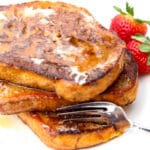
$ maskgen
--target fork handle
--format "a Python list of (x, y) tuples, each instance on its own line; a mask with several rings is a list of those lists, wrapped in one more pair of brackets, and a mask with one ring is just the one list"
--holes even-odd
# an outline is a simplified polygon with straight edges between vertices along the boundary
[(132, 127), (134, 127), (140, 130), (142, 130), (146, 132), (149, 132), (150, 134), (150, 128), (144, 127), (134, 122), (132, 123)]

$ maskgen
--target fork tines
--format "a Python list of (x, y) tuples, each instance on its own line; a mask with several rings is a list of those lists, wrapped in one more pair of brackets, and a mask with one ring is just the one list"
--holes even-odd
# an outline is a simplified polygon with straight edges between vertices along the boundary
[(103, 125), (108, 125), (109, 123), (109, 113), (106, 113), (107, 109), (106, 106), (104, 108), (105, 103), (104, 102), (98, 103), (100, 102), (87, 102), (89, 103), (84, 103), (68, 106), (67, 106), (60, 108), (57, 109), (57, 114), (63, 121), (64, 122), (86, 122), (97, 123)]
[(105, 102), (86, 102), (88, 103), (83, 103), (67, 106), (61, 107), (57, 109), (58, 112), (67, 111), (75, 110), (73, 111), (78, 110), (80, 110), (83, 109), (81, 110), (85, 109), (83, 110), (89, 109), (87, 110), (92, 109), (100, 109), (106, 111), (107, 111), (106, 105), (108, 104)]

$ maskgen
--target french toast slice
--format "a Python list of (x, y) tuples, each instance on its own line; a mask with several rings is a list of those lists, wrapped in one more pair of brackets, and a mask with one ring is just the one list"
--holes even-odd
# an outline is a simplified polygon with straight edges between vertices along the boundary
[(36, 2), (32, 2), (14, 5), (4, 6), (0, 6), (0, 79), (29, 87), (37, 88), (55, 92), (63, 98), (69, 101), (76, 102), (88, 100), (101, 93), (114, 82), (122, 70), (125, 46), (124, 42), (119, 39), (116, 34), (106, 29), (98, 23), (90, 13), (85, 9), (77, 7), (73, 5), (60, 2), (52, 2), (38, 1)]
[(95, 97), (94, 96), (94, 100), (99, 101), (107, 101), (112, 102), (118, 105), (123, 106), (127, 105), (133, 102), (135, 99), (138, 88), (138, 72), (137, 65), (135, 61), (131, 55), (131, 54), (127, 49), (125, 56), (125, 61), (124, 68), (122, 72), (118, 78), (115, 82), (115, 83), (110, 86), (107, 90)]
[[(10, 114), (22, 112), (27, 111), (34, 111), (32, 110), (41, 111), (46, 111), (50, 110), (54, 111), (59, 107), (76, 103), (77, 102), (74, 102), (68, 101), (60, 97), (54, 92), (47, 92), (35, 89), (25, 88), (27, 87), (18, 86), (1, 80), (0, 85), (0, 113), (5, 114)], [(125, 62), (122, 73), (120, 75), (113, 85), (109, 87), (106, 91), (90, 100), (93, 101), (101, 101), (103, 100), (112, 102), (122, 106), (124, 106), (134, 101), (135, 100), (138, 84), (138, 74), (137, 67), (136, 63), (129, 52), (127, 51), (126, 51), (124, 60)]]
[(63, 119), (55, 116), (48, 113), (28, 112), (24, 113), (17, 114), (19, 115), (18, 116), (23, 122), (29, 126), (32, 130), (40, 139), (43, 142), (49, 147), (51, 147), (55, 149), (64, 150), (73, 150), (92, 146), (105, 142), (120, 135), (124, 133), (126, 129), (128, 129), (130, 126), (129, 122), (123, 118), (118, 119), (118, 121), (111, 123), (108, 118), (105, 119), (99, 123), (95, 123), (94, 121), (88, 122), (74, 122), (76, 121), (70, 122), (63, 122)]

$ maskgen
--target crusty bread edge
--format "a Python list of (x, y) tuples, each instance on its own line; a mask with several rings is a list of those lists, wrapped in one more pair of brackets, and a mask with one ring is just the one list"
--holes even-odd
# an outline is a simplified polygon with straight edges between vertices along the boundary
[[(116, 64), (115, 64), (111, 66), (109, 71), (105, 72), (104, 76), (100, 77), (91, 83), (85, 85), (81, 85), (76, 83), (73, 81), (69, 81), (64, 79), (56, 80), (49, 79), (47, 78), (27, 70), (20, 69), (16, 67), (7, 65), (0, 63), (0, 78), (11, 82), (31, 87), (43, 89), (50, 91), (56, 91), (56, 93), (65, 99), (69, 101), (81, 101), (88, 100), (101, 93), (110, 85), (113, 83), (113, 82), (118, 76), (121, 70), (123, 65), (123, 61), (121, 58), (123, 59), (123, 47), (126, 48), (123, 46), (121, 49), (120, 55), (118, 56), (118, 60), (116, 60)], [(57, 2), (56, 3), (50, 2), (42, 2), (36, 1), (38, 2), (33, 2), (20, 4), (16, 5), (12, 5), (8, 6), (12, 9), (16, 7), (20, 7), (20, 9), (25, 6), (30, 7), (32, 6), (36, 8), (40, 7), (43, 8), (53, 8), (62, 7), (65, 9), (69, 9), (79, 11), (79, 10), (84, 12), (87, 14), (92, 15), (85, 9), (76, 7), (76, 6), (69, 4)], [(97, 29), (100, 25), (97, 22)], [(117, 37), (120, 42), (123, 42), (116, 36), (114, 37)], [(5, 7), (5, 9), (8, 8), (8, 7)], [(63, 86), (64, 88), (60, 87)]]
[(50, 147), (61, 150), (71, 150), (76, 149), (89, 147), (102, 143), (106, 142), (124, 133), (125, 131), (129, 126), (129, 124), (128, 123), (125, 127), (118, 130), (113, 126), (108, 127), (106, 128), (98, 129), (91, 131), (82, 132), (77, 134), (78, 133), (72, 134), (58, 134), (54, 132), (52, 132), (47, 128), (45, 127), (44, 129), (42, 122), (41, 122), (37, 119), (33, 117), (28, 113), (22, 113), (18, 114), (18, 116), (25, 124), (29, 126), (34, 133), (39, 137), (41, 141), (47, 145), (49, 147)]

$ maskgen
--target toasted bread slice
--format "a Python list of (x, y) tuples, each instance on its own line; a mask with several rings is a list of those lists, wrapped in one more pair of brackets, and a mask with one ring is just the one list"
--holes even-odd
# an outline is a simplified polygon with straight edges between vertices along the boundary
[(114, 82), (122, 70), (123, 66), (123, 62), (125, 45), (117, 36), (117, 35), (106, 29), (97, 22), (87, 10), (69, 4), (58, 2), (49, 2), (39, 1), (37, 2), (33, 2), (7, 6), (1, 6), (0, 9), (0, 79), (6, 80), (15, 83), (26, 86), (53, 91), (65, 99), (71, 101), (83, 101), (88, 100), (101, 93)]
[(124, 68), (122, 72), (118, 78), (113, 85), (109, 86), (107, 90), (95, 97), (94, 96), (94, 100), (101, 101), (107, 101), (112, 102), (118, 105), (124, 106), (129, 104), (133, 102), (135, 99), (138, 87), (138, 72), (137, 65), (130, 53), (129, 51), (126, 51), (125, 57), (125, 61)]
[[(75, 102), (68, 101), (63, 99), (53, 92), (47, 92), (39, 90), (26, 88), (2, 81), (0, 83), (0, 112), (3, 114), (11, 114), (25, 111), (29, 111), (33, 110), (42, 111), (50, 110), (55, 111), (56, 108), (66, 105), (69, 105), (75, 103)], [(128, 51), (126, 51), (125, 58), (125, 62), (123, 70), (116, 82), (104, 92), (101, 94), (90, 100), (95, 100), (99, 101), (103, 100), (112, 102), (122, 106), (126, 105), (134, 101), (135, 100), (138, 84), (138, 75), (136, 62), (133, 59), (131, 55)]]
[(51, 116), (50, 114), (45, 114), (34, 112), (31, 113), (27, 112), (28, 113), (24, 113), (18, 114), (18, 115), (24, 123), (26, 123), (41, 140), (43, 142), (49, 147), (52, 147), (56, 149), (63, 150), (71, 150), (78, 149), (95, 145), (105, 142), (106, 142), (111, 139), (120, 135), (130, 126), (129, 122), (123, 118), (121, 118), (117, 121), (115, 123), (111, 123), (107, 126), (107, 119), (103, 122), (99, 123), (89, 122), (63, 122), (63, 120), (62, 119), (55, 116)]

